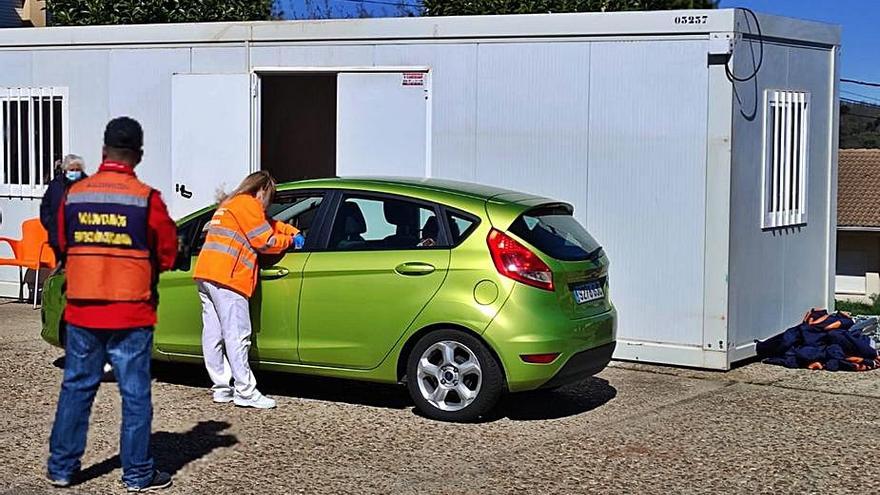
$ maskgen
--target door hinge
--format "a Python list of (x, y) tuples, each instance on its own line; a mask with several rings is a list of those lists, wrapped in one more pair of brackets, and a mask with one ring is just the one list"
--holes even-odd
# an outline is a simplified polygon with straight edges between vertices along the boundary
[(251, 77), (251, 97), (255, 99), (258, 95), (258, 78), (256, 74), (252, 74)]

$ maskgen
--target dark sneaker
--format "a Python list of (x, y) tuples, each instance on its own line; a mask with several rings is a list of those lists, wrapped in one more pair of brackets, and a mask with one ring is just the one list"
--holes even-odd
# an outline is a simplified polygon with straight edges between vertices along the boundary
[(138, 493), (155, 491), (167, 488), (172, 485), (172, 477), (167, 473), (159, 471), (155, 471), (153, 478), (149, 484), (143, 487), (138, 487), (128, 486), (127, 491), (131, 493)]

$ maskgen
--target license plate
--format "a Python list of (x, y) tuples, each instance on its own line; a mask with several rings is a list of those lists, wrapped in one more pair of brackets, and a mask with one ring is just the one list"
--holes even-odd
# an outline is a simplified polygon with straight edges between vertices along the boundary
[(590, 282), (573, 287), (572, 291), (574, 299), (577, 304), (582, 304), (601, 299), (605, 297), (603, 288), (601, 282)]

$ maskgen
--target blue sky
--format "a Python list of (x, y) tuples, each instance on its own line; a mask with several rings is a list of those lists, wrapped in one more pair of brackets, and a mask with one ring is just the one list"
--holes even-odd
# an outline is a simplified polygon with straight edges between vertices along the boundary
[[(876, 0), (721, 0), (721, 8), (746, 7), (759, 12), (826, 22), (841, 25), (843, 29), (840, 76), (844, 78), (880, 82), (880, 1)], [(844, 83), (841, 86), (841, 97), (862, 100), (866, 97), (876, 99), (875, 103), (880, 104), (880, 88), (873, 88)]]
[[(841, 59), (841, 78), (880, 82), (880, 0), (721, 0), (721, 8), (744, 7), (760, 12), (838, 24), (843, 27), (843, 35)], [(399, 15), (398, 3), (419, 4), (419, 0), (278, 0), (278, 4), (284, 11), (287, 18), (303, 17), (307, 14), (306, 1), (323, 7), (328, 4), (335, 17), (354, 16), (361, 6), (375, 16)], [(841, 96), (850, 99), (869, 100), (880, 105), (880, 88), (873, 88), (844, 83), (841, 87)]]

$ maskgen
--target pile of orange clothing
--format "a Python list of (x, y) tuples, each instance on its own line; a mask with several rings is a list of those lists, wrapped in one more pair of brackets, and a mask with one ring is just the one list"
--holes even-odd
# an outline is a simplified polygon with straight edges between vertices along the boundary
[(300, 231), (285, 223), (267, 219), (264, 208), (260, 201), (248, 194), (239, 194), (223, 203), (217, 210), (209, 224), (208, 233), (195, 267), (194, 279), (208, 281), (233, 290), (249, 298), (255, 290), (258, 278), (258, 254), (275, 254), (283, 252), (291, 245), (293, 238)]

